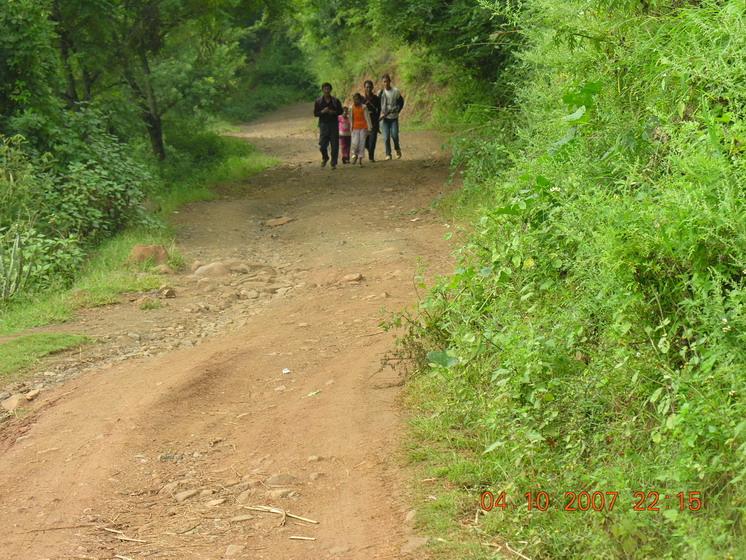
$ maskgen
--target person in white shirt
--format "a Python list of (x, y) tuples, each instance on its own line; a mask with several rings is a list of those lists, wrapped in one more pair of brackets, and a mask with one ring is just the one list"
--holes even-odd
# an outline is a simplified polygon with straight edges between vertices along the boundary
[(385, 160), (391, 160), (392, 156), (391, 151), (391, 140), (393, 140), (394, 147), (397, 159), (401, 158), (401, 151), (399, 137), (399, 114), (402, 109), (404, 104), (404, 100), (399, 90), (391, 85), (391, 78), (389, 74), (384, 74), (382, 78), (384, 86), (380, 93), (381, 107), (381, 128), (385, 145), (386, 156)]

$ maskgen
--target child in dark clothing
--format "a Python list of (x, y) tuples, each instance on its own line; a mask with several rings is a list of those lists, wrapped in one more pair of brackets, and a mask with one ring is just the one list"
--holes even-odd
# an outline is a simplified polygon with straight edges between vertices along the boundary
[(366, 137), (366, 147), (368, 152), (370, 162), (375, 162), (375, 151), (377, 140), (377, 136), (380, 130), (380, 123), (381, 101), (378, 95), (374, 94), (374, 83), (370, 80), (366, 80), (364, 84), (365, 92), (364, 102), (368, 110), (373, 126), (371, 133)]

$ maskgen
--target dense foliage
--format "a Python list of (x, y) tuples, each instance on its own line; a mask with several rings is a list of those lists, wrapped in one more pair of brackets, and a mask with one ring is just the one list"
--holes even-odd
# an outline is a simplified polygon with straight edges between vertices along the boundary
[[(479, 526), (484, 535), (527, 544), (519, 547), (530, 558), (743, 558), (746, 499), (746, 185), (746, 88), (746, 4), (740, 0), (689, 3), (525, 0), (517, 13), (493, 6), (520, 27), (525, 44), (509, 72), (515, 80), (516, 99), (485, 136), (473, 138), (459, 160), (466, 168), (465, 196), (487, 200), (455, 274), (437, 285), (405, 341), (428, 370), (415, 384), (425, 396), (417, 432), (438, 451), (438, 471), (467, 489), (463, 515), (468, 515), (482, 490), (505, 491), (518, 509), (494, 509)], [(612, 511), (567, 513), (565, 491), (619, 491), (619, 500)], [(526, 510), (524, 492), (545, 490), (554, 502), (546, 513)], [(633, 510), (635, 490), (661, 494), (660, 512)], [(700, 492), (706, 506), (701, 511), (689, 511), (689, 492)], [(679, 511), (678, 492), (687, 492), (684, 511)]]
[[(182, 189), (238, 156), (235, 147), (208, 130), (217, 113), (246, 120), (267, 109), (308, 96), (310, 76), (303, 66), (303, 56), (291, 40), (283, 44), (290, 5), (281, 1), (219, 0), (211, 2), (122, 0), (118, 1), (0, 0), (0, 12), (0, 198), (0, 302), (25, 291), (49, 287), (52, 282), (70, 281), (90, 247), (142, 217), (143, 199), (169, 197), (172, 189)], [(275, 88), (267, 92), (267, 75), (289, 63), (294, 75), (280, 74), (269, 83)]]

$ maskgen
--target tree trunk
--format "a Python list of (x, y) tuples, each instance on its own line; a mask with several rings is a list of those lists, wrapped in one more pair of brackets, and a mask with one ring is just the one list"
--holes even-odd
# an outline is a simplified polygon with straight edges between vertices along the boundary
[(143, 83), (142, 92), (144, 95), (145, 106), (148, 108), (144, 111), (144, 118), (149, 134), (153, 151), (157, 158), (161, 161), (165, 160), (166, 156), (163, 134), (162, 121), (157, 99), (151, 81), (151, 74), (147, 57), (146, 52), (140, 52), (141, 67), (143, 75)]
[(149, 135), (153, 152), (157, 159), (161, 161), (165, 160), (166, 156), (163, 134), (162, 123), (160, 116), (147, 111), (143, 111), (143, 116)]
[(74, 108), (79, 101), (76, 80), (70, 61), (70, 54), (72, 50), (72, 43), (64, 27), (63, 22), (58, 3), (54, 3), (53, 18), (57, 24), (59, 31), (59, 39), (58, 44), (66, 82), (66, 90), (64, 96), (66, 100), (68, 107)]

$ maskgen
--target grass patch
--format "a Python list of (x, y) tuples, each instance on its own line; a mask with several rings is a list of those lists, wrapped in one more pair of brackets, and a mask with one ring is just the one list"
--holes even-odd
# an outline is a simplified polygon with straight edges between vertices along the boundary
[(153, 194), (152, 198), (157, 201), (160, 207), (160, 215), (167, 219), (178, 208), (189, 203), (214, 200), (216, 186), (232, 185), (277, 164), (279, 160), (263, 153), (243, 139), (226, 136), (219, 136), (211, 131), (203, 134), (191, 135), (185, 134), (179, 137), (178, 153), (160, 169), (166, 184), (165, 188)]
[(29, 367), (45, 356), (84, 344), (89, 340), (86, 336), (58, 333), (40, 333), (20, 337), (0, 344), (0, 377), (3, 381), (20, 370)]

